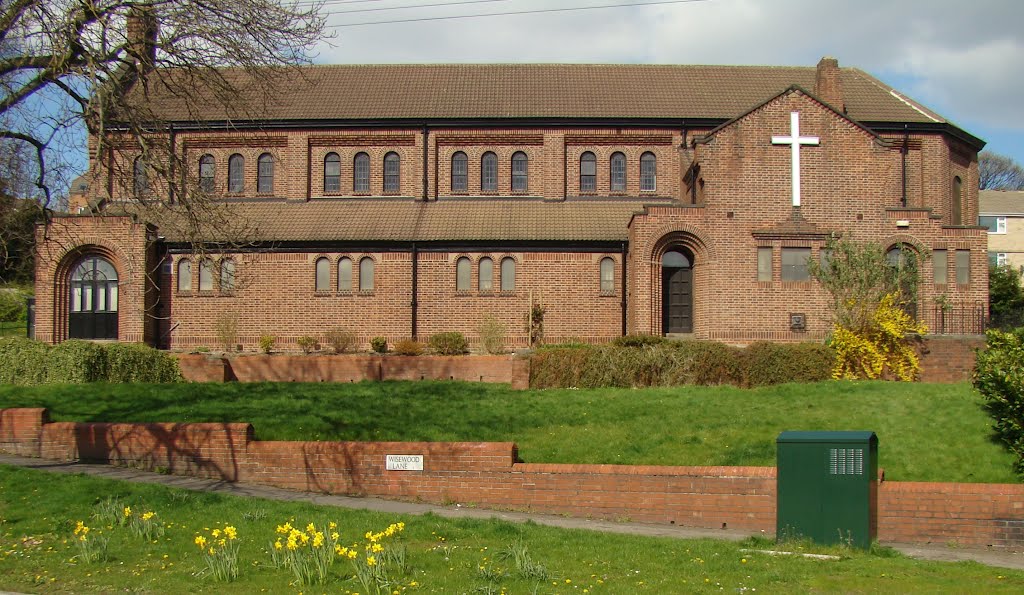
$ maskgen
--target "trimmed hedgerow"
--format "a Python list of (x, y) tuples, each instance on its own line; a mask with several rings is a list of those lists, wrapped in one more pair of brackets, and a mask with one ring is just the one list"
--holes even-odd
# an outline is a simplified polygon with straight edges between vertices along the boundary
[(123, 343), (112, 343), (104, 346), (107, 356), (107, 381), (114, 383), (149, 382), (156, 383), (177, 382), (181, 380), (180, 372), (177, 360), (166, 353), (141, 344)]
[(792, 382), (812, 382), (830, 379), (835, 362), (836, 355), (833, 349), (823, 344), (806, 342), (793, 344), (785, 344), (766, 342), (756, 342), (744, 349), (744, 386), (764, 386)]
[(167, 353), (139, 344), (110, 343), (106, 344), (74, 340), (64, 342), (56, 346), (25, 338), (0, 339), (0, 383), (27, 385), (64, 383), (111, 382), (115, 383), (132, 382), (176, 382), (181, 380), (177, 361)]
[(68, 340), (52, 347), (49, 352), (47, 366), (47, 384), (62, 383), (74, 384), (103, 381), (107, 378), (107, 358), (104, 346), (92, 342), (80, 340)]
[(46, 374), (47, 356), (49, 349), (47, 344), (26, 338), (0, 338), (0, 383), (22, 385), (32, 385), (46, 383)]

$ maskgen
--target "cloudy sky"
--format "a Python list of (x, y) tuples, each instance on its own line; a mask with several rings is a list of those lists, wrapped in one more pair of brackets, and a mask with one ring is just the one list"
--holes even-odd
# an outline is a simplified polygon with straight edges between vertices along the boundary
[[(823, 55), (835, 56), (842, 66), (858, 66), (921, 102), (988, 143), (987, 149), (1010, 156), (1024, 166), (1024, 0), (693, 0), (642, 6), (647, 0), (328, 0), (323, 9), (334, 39), (318, 48), (317, 63), (535, 62), (815, 65)], [(528, 14), (507, 14), (482, 18), (451, 18), (460, 16), (614, 5), (629, 4), (625, 7)], [(429, 18), (410, 22), (379, 22)]]

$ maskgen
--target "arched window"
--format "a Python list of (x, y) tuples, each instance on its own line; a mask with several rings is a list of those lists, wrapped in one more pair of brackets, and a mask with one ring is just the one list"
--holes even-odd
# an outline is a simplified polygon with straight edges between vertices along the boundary
[(621, 152), (616, 152), (611, 155), (610, 162), (610, 190), (613, 192), (624, 192), (626, 189), (626, 156)]
[(605, 294), (610, 293), (614, 293), (615, 289), (615, 263), (613, 259), (609, 257), (605, 257), (600, 262), (600, 292)]
[(228, 164), (228, 192), (233, 193), (242, 193), (244, 190), (244, 157), (239, 154), (234, 154), (229, 157)]
[(223, 292), (232, 292), (235, 288), (235, 264), (234, 259), (226, 258), (220, 261), (220, 290)]
[(148, 194), (150, 190), (148, 171), (147, 165), (141, 156), (134, 160), (133, 169), (133, 187), (135, 196), (144, 196)]
[(213, 291), (213, 262), (209, 259), (203, 259), (199, 264), (199, 291)]
[(592, 192), (596, 191), (596, 157), (593, 153), (588, 151), (583, 153), (580, 158), (580, 192)]
[(354, 156), (353, 171), (353, 191), (357, 193), (368, 193), (370, 190), (369, 180), (370, 176), (370, 162), (369, 155), (363, 151)]
[(484, 258), (480, 259), (478, 267), (478, 288), (480, 292), (489, 292), (493, 291), (493, 260), (485, 256)]
[(215, 188), (215, 161), (213, 156), (209, 154), (204, 154), (199, 161), (199, 187), (202, 192), (207, 193), (212, 193)]
[(460, 257), (456, 263), (456, 291), (470, 291), (471, 277), (471, 262), (469, 258), (465, 257)]
[(374, 268), (375, 268), (373, 259), (369, 257), (365, 257), (360, 260), (359, 277), (359, 290), (362, 292), (370, 292), (374, 290)]
[(352, 281), (352, 274), (353, 268), (351, 259), (347, 257), (342, 257), (338, 263), (338, 291), (343, 292), (349, 292), (353, 290)]
[(451, 188), (452, 192), (466, 192), (468, 189), (468, 158), (465, 153), (460, 151), (455, 153), (452, 157), (451, 170)]
[(501, 292), (514, 292), (515, 288), (516, 264), (514, 259), (510, 257), (504, 257), (501, 262), (501, 268), (500, 272), (501, 278)]
[(951, 221), (952, 225), (962, 225), (963, 221), (962, 210), (963, 206), (962, 191), (962, 179), (958, 176), (954, 176), (952, 183), (951, 194)]
[(640, 191), (656, 191), (656, 175), (657, 169), (656, 158), (654, 154), (650, 152), (646, 152), (641, 156), (640, 163)]
[(192, 274), (191, 261), (187, 259), (183, 259), (179, 261), (177, 269), (177, 287), (178, 291), (185, 292), (192, 290)]
[(70, 285), (69, 337), (85, 339), (116, 339), (118, 335), (118, 274), (112, 263), (104, 258), (96, 256), (90, 256), (83, 259), (72, 271)]
[(323, 189), (325, 193), (332, 192), (340, 192), (341, 165), (340, 156), (336, 152), (331, 152), (326, 155), (324, 159), (324, 170)]
[(384, 162), (384, 180), (383, 191), (389, 193), (397, 193), (400, 189), (400, 158), (398, 154), (394, 152), (390, 152), (385, 155)]
[(482, 156), (481, 163), (481, 181), (480, 183), (482, 192), (493, 192), (497, 191), (497, 174), (498, 162), (496, 154), (492, 152), (487, 152)]
[(274, 189), (274, 158), (269, 152), (259, 155), (258, 162), (257, 193), (272, 193)]
[(330, 261), (325, 257), (321, 257), (316, 260), (315, 265), (315, 292), (328, 292), (330, 287)]
[(525, 152), (519, 151), (512, 155), (512, 170), (511, 189), (515, 192), (524, 192), (528, 190), (528, 157)]

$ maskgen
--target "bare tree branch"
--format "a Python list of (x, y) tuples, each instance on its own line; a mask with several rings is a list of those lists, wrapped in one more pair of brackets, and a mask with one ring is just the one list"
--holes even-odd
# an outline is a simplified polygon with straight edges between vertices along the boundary
[(994, 190), (1024, 190), (1024, 169), (1009, 157), (988, 151), (984, 151), (979, 154), (979, 188), (983, 190), (987, 189)]

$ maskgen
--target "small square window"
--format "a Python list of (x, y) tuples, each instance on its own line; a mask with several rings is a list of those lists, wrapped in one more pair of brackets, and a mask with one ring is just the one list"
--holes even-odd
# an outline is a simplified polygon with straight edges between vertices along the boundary
[(986, 227), (989, 234), (1007, 234), (1007, 218), (1004, 216), (979, 216), (979, 225)]
[(810, 278), (807, 265), (807, 262), (811, 254), (811, 248), (782, 248), (782, 281), (789, 281), (793, 282), (802, 281), (808, 281)]

